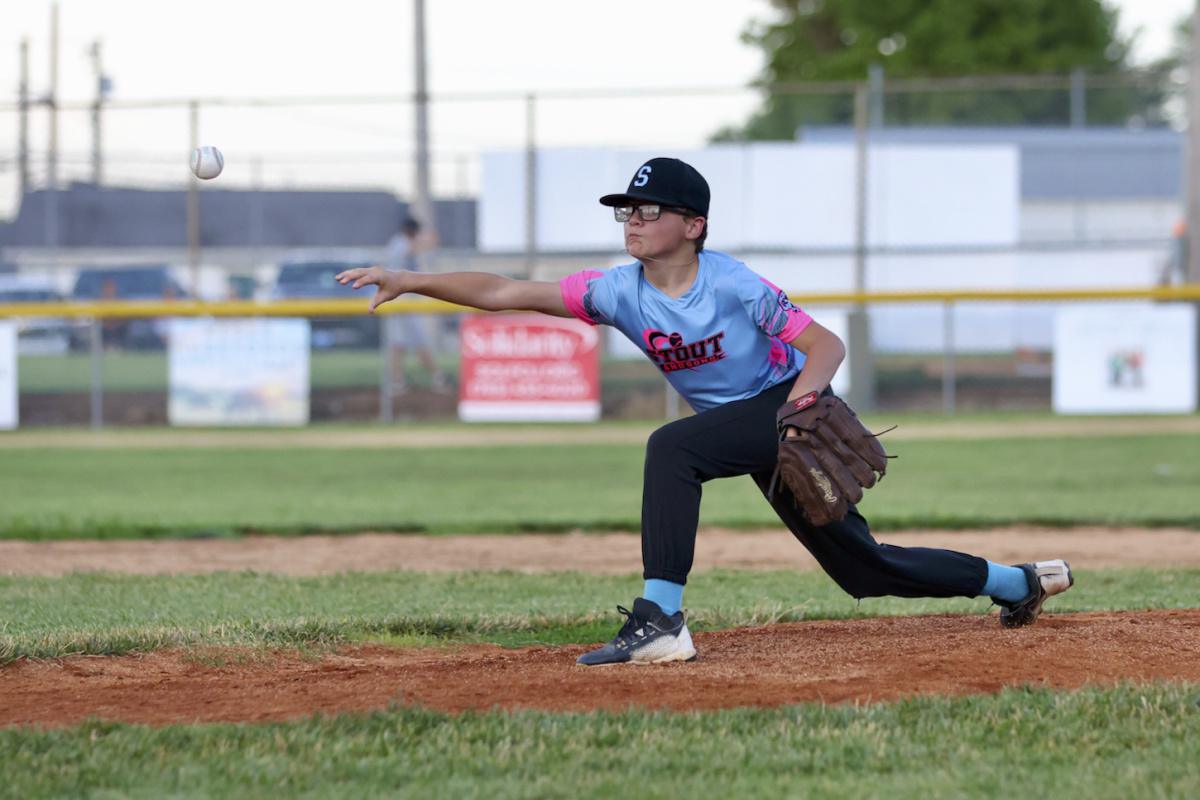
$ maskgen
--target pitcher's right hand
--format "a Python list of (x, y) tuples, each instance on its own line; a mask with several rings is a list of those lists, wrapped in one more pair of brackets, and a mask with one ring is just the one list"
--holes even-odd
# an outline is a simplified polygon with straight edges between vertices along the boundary
[(378, 265), (365, 268), (354, 268), (342, 271), (334, 278), (342, 285), (350, 285), (356, 290), (372, 284), (378, 287), (370, 302), (368, 309), (372, 314), (381, 305), (396, 298), (407, 291), (405, 278), (410, 274), (405, 271), (388, 271)]

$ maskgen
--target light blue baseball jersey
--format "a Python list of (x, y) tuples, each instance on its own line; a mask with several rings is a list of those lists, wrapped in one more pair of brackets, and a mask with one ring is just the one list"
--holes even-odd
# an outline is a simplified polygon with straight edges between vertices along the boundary
[(646, 280), (640, 261), (603, 271), (587, 270), (572, 274), (559, 282), (566, 307), (585, 323), (611, 325), (640, 347), (693, 409), (703, 411), (728, 402), (752, 397), (783, 381), (795, 378), (804, 364), (804, 354), (787, 344), (811, 323), (811, 317), (788, 300), (786, 293), (727, 254), (705, 250), (700, 253), (697, 277), (690, 289), (678, 298), (671, 298)]

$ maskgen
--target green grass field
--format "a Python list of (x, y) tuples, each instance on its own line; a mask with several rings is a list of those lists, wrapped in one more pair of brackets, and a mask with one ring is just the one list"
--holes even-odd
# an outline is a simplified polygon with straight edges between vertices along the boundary
[[(410, 707), (270, 724), (143, 726), (94, 721), (62, 730), (0, 729), (0, 797), (359, 797), (363, 796), (566, 797), (627, 792), (634, 777), (643, 796), (996, 797), (1069, 793), (1098, 798), (1189, 797), (1200, 787), (1200, 686), (1155, 684), (1065, 692), (1017, 687), (993, 696), (913, 699), (896, 703), (674, 713), (633, 710), (617, 713), (488, 712), (448, 715)], [(375, 529), (463, 532), (637, 527), (642, 450), (634, 445), (371, 449), (312, 449), (21, 447), (19, 437), (0, 451), (0, 535), (10, 538), (182, 536)], [(299, 578), (245, 572), (170, 577), (78, 573), (57, 578), (4, 576), (0, 567), (0, 664), (17, 658), (120, 654), (166, 646), (296, 648), (319, 653), (346, 642), (378, 642), (400, 647), (482, 642), (513, 646), (592, 642), (610, 637), (618, 621), (613, 605), (628, 602), (641, 586), (637, 575), (375, 572)], [(1157, 434), (1098, 437), (908, 440), (891, 448), (902, 457), (863, 506), (876, 528), (922, 525), (978, 527), (1010, 522), (1200, 526), (1200, 435)], [(692, 576), (687, 601), (696, 631), (793, 620), (938, 613), (985, 614), (987, 600), (851, 600), (819, 572), (717, 570)], [(1072, 592), (1054, 600), (1054, 613), (1200, 606), (1200, 569), (1083, 569)], [(736, 526), (777, 524), (747, 478), (706, 485), (704, 523)]]
[[(89, 390), (92, 370), (90, 353), (72, 352), (63, 354), (32, 354), (19, 356), (18, 368), (21, 390), (27, 392), (85, 392)], [(318, 350), (312, 350), (310, 365), (312, 387), (319, 389), (378, 386), (382, 366), (378, 351), (366, 349)], [(111, 351), (103, 353), (101, 364), (104, 386), (108, 391), (165, 391), (167, 386), (167, 359), (164, 351)], [(939, 372), (943, 363), (939, 356), (901, 354), (876, 354), (877, 386), (882, 391), (938, 390), (940, 384)], [(959, 387), (963, 388), (995, 386), (998, 390), (1026, 380), (1015, 374), (1010, 355), (960, 352), (956, 354)], [(631, 386), (656, 387), (661, 385), (660, 373), (647, 362), (624, 359), (604, 359), (602, 381), (607, 390)], [(447, 375), (457, 375), (460, 364), (457, 352), (438, 355), (439, 365)], [(420, 370), (415, 364), (409, 369)]]
[(408, 708), (285, 724), (146, 727), (91, 722), (66, 731), (0, 731), (0, 763), (5, 764), (6, 794), (13, 797), (394, 797), (534, 798), (587, 796), (889, 798), (1059, 796), (1119, 799), (1193, 797), (1200, 780), (1195, 744), (1200, 737), (1200, 696), (1194, 686), (1156, 686), (1063, 694), (1039, 690), (1009, 690), (993, 697), (925, 698), (884, 705), (830, 707), (816, 704), (766, 710), (746, 709), (696, 714), (638, 712), (575, 714), (525, 712), (446, 715)]
[[(19, 657), (58, 657), (68, 654), (118, 654), (170, 646), (222, 645), (326, 647), (355, 640), (411, 644), (490, 642), (511, 646), (596, 642), (610, 637), (620, 618), (613, 608), (638, 594), (641, 583), (637, 576), (612, 577), (573, 573), (526, 575), (499, 572), (432, 574), (393, 572), (299, 578), (250, 573), (162, 576), (75, 574), (60, 578), (0, 577), (0, 606), (7, 610), (0, 626), (0, 663)], [(700, 631), (785, 621), (940, 613), (983, 614), (991, 608), (988, 599), (922, 599), (870, 598), (856, 603), (820, 572), (716, 570), (695, 574), (688, 584), (690, 626)], [(1055, 612), (1189, 607), (1196, 604), (1200, 569), (1160, 570), (1117, 569), (1082, 573), (1078, 588), (1055, 601)]]
[[(6, 448), (0, 461), (0, 482), (7, 500), (0, 509), (0, 536), (27, 538), (231, 535), (247, 531), (290, 533), (371, 529), (415, 532), (546, 531), (573, 529), (639, 529), (642, 453), (641, 445), (564, 445), (427, 449), (239, 449), (235, 447), (184, 449)], [(984, 440), (954, 439), (897, 442), (890, 450), (899, 456), (880, 485), (868, 493), (861, 507), (877, 530), (911, 527), (982, 527), (1012, 523), (1166, 525), (1200, 527), (1195, 488), (1200, 482), (1200, 435), (1160, 434), (1094, 438), (1079, 437)], [(708, 482), (702, 507), (703, 524), (741, 527), (779, 524), (751, 480), (747, 477)]]
[[(91, 355), (84, 352), (59, 355), (28, 355), (20, 357), (18, 367), (21, 391), (33, 393), (54, 392), (85, 392), (89, 390), (91, 378)], [(104, 387), (111, 391), (165, 391), (168, 383), (167, 357), (164, 351), (136, 352), (109, 351), (102, 356), (101, 365)], [(313, 388), (329, 388), (351, 386), (374, 386), (379, 384), (381, 369), (379, 353), (374, 351), (346, 351), (324, 352), (312, 353), (310, 367)]]
[[(21, 391), (35, 393), (88, 392), (91, 382), (91, 358), (88, 352), (55, 355), (24, 355), (19, 358), (18, 369)], [(379, 352), (374, 350), (344, 349), (340, 350), (314, 350), (310, 357), (310, 378), (313, 389), (379, 386), (382, 364)], [(106, 351), (100, 360), (104, 388), (109, 391), (166, 391), (168, 384), (167, 356), (164, 351), (135, 352), (131, 351)], [(456, 375), (460, 364), (457, 353), (438, 356), (439, 365), (447, 374)], [(656, 372), (644, 367), (636, 372), (642, 376), (641, 382), (656, 381)], [(409, 365), (412, 370), (422, 370), (417, 365)]]

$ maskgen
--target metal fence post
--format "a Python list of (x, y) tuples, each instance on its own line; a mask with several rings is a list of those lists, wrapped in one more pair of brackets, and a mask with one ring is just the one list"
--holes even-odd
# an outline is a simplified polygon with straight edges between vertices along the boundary
[(954, 301), (947, 300), (943, 304), (943, 334), (944, 338), (943, 353), (942, 388), (943, 412), (947, 415), (954, 415), (956, 408), (956, 379)]
[(671, 384), (664, 380), (664, 413), (667, 420), (672, 421), (679, 418), (679, 405), (680, 395), (676, 392)]
[(103, 428), (103, 369), (102, 365), (103, 353), (102, 330), (102, 320), (98, 317), (92, 317), (90, 324), (90, 412), (91, 426), (94, 431)]
[(387, 315), (382, 315), (379, 320), (380, 330), (380, 342), (381, 374), (379, 392), (380, 411), (379, 420), (383, 423), (389, 423), (393, 421), (393, 402), (396, 379), (392, 361), (392, 352), (391, 327)]
[[(868, 215), (869, 189), (868, 177), (869, 163), (868, 135), (869, 121), (869, 86), (861, 83), (856, 86), (854, 99), (855, 141), (854, 266), (852, 289), (857, 294), (865, 293), (867, 283)], [(870, 332), (870, 320), (866, 304), (857, 299), (848, 311), (847, 349), (850, 373), (850, 387), (846, 400), (859, 411), (871, 411), (875, 403), (875, 377)]]
[(1082, 128), (1086, 126), (1087, 115), (1086, 106), (1086, 70), (1082, 68), (1077, 68), (1070, 73), (1070, 91), (1069, 100), (1070, 128)]

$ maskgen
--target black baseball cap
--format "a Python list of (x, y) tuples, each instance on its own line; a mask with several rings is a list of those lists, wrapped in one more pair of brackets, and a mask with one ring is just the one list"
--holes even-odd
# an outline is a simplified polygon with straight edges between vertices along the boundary
[(685, 208), (707, 218), (710, 204), (710, 189), (705, 179), (695, 168), (679, 159), (663, 157), (658, 157), (645, 162), (635, 173), (625, 193), (604, 195), (599, 201), (602, 205), (616, 207), (643, 203), (651, 203)]

